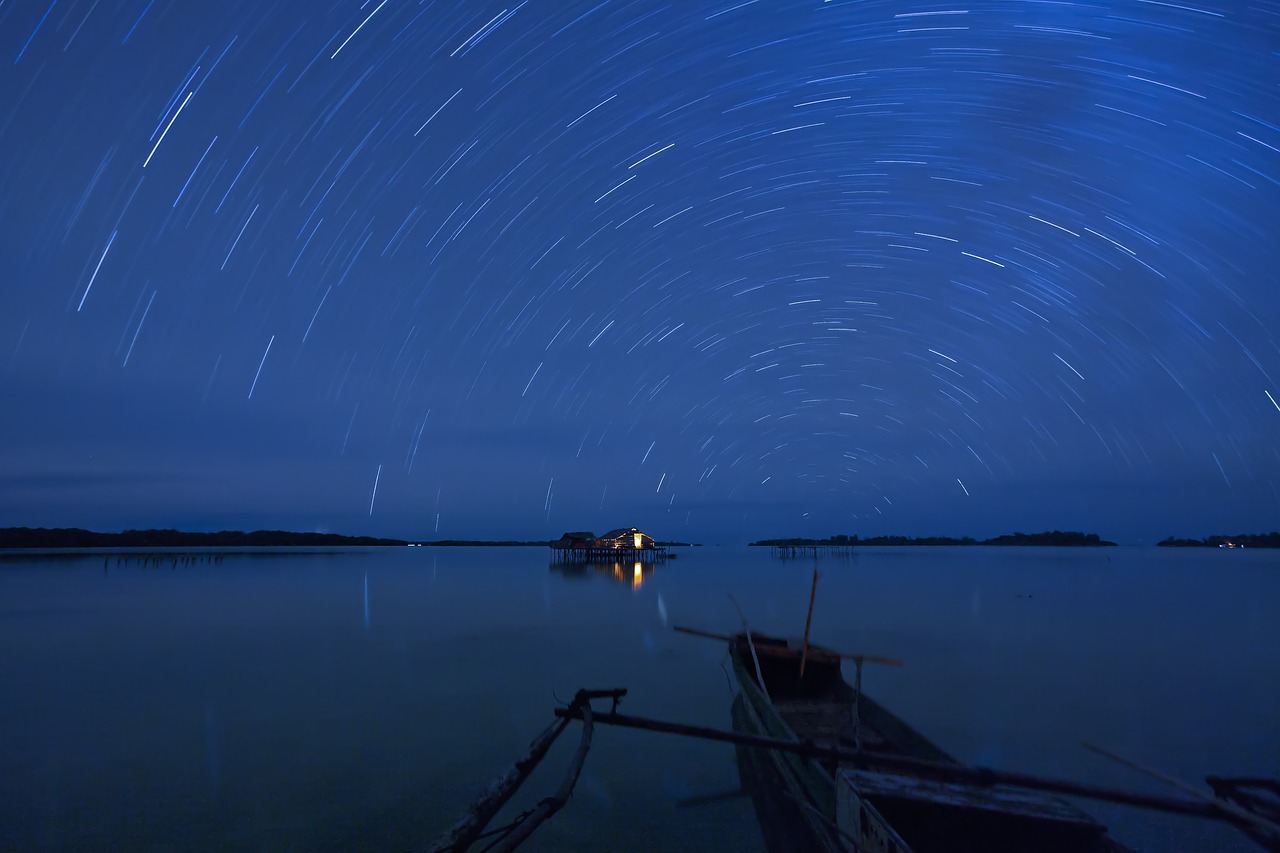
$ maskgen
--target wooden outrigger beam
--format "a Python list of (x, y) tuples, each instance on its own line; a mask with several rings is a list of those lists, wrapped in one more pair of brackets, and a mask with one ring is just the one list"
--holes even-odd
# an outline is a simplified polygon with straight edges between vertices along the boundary
[(434, 842), (429, 849), (429, 853), (449, 853), (466, 850), (481, 834), (489, 822), (509, 800), (531, 773), (569, 722), (566, 717), (555, 721), (532, 741), (527, 752), (506, 771), (491, 782), (490, 786), (473, 804), (464, 816), (448, 831)]
[(584, 701), (576, 706), (580, 711), (583, 728), (580, 744), (560, 785), (552, 796), (543, 799), (526, 818), (518, 824), (498, 843), (491, 848), (498, 853), (508, 853), (516, 848), (533, 833), (538, 826), (557, 812), (567, 803), (580, 774), (592, 741), (593, 723), (593, 713), (589, 703)]
[(1223, 810), (1238, 817), (1241, 826), (1250, 826), (1261, 832), (1276, 831), (1277, 827), (1274, 822), (1241, 805), (1227, 799), (1207, 794), (1181, 780), (1129, 758), (1088, 742), (1083, 742), (1084, 747), (1100, 755), (1167, 784), (1197, 799), (1215, 803)]
[[(615, 711), (593, 714), (593, 723), (674, 734), (792, 753), (811, 758), (834, 761), (853, 768), (897, 773), (927, 779), (984, 787), (1003, 785), (1098, 800), (1164, 812), (1220, 820), (1233, 824), (1270, 849), (1280, 850), (1280, 826), (1248, 811), (1243, 815), (1237, 805), (1209, 796), (1195, 799), (1154, 795), (1067, 780), (1055, 779), (1022, 773), (948, 764), (873, 752), (822, 746), (810, 741), (789, 741), (707, 727), (670, 722), (621, 714)], [(583, 719), (583, 708), (575, 704), (555, 710), (556, 717), (564, 719)]]
[[(1210, 775), (1205, 780), (1217, 797), (1242, 805), (1250, 812), (1261, 816), (1275, 824), (1280, 824), (1280, 780), (1254, 777), (1223, 777)], [(1247, 828), (1242, 828), (1255, 842), (1264, 847), (1270, 844), (1276, 849), (1274, 838), (1264, 831), (1253, 831)]]
[[(534, 770), (559, 735), (568, 725), (569, 717), (560, 717), (532, 741), (528, 751), (506, 771), (496, 778), (459, 821), (428, 848), (428, 853), (462, 853), (483, 836), (485, 828)], [(579, 746), (560, 786), (553, 795), (544, 799), (525, 817), (506, 831), (508, 835), (492, 845), (492, 850), (510, 851), (527, 839), (537, 827), (562, 807), (568, 799), (580, 774), (592, 740), (593, 718), (589, 702), (597, 698), (612, 698), (614, 711), (620, 698), (626, 694), (626, 689), (579, 691), (566, 710), (575, 710), (575, 718), (583, 721), (583, 732)]]

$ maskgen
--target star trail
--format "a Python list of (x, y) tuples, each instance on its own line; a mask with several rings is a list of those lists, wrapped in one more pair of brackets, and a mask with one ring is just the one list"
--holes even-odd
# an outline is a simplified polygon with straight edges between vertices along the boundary
[(157, 3), (152, 0), (10, 0), (0, 5), (1, 344), (0, 511), (12, 526), (326, 529), (406, 536), (554, 538), (563, 530), (637, 524), (662, 536), (732, 541), (769, 535), (985, 535), (1059, 527), (1125, 540), (1273, 529), (1280, 514), (1280, 248), (1280, 3), (1268, 0), (948, 3), (877, 0), (599, 0)]

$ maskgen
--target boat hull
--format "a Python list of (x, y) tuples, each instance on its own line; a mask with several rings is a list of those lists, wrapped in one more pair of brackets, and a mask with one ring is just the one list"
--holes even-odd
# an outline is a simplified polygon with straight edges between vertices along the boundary
[[(751, 791), (770, 853), (804, 850), (873, 853), (937, 853), (941, 851), (1042, 851), (1046, 853), (1116, 853), (1126, 850), (1107, 835), (1105, 828), (1063, 800), (1003, 785), (981, 786), (939, 782), (862, 765), (859, 770), (778, 750), (739, 748), (739, 765), (745, 788)], [(879, 704), (855, 691), (841, 676), (841, 656), (820, 648), (799, 649), (777, 638), (743, 634), (730, 639), (730, 656), (739, 690), (733, 709), (734, 730), (776, 739), (840, 747), (943, 765), (957, 765), (957, 761)], [(764, 824), (784, 820), (787, 828), (780, 833)]]
[[(846, 851), (855, 849), (853, 838), (842, 832), (836, 821), (836, 786), (832, 769), (815, 760), (776, 750), (739, 748), (740, 775), (753, 777), (750, 782), (744, 777), (744, 785), (751, 793), (770, 853), (790, 853), (796, 851)], [(735, 676), (740, 688), (733, 717), (735, 731), (796, 742), (800, 738), (779, 712), (769, 696), (760, 688), (754, 675), (754, 661), (749, 662), (736, 652), (731, 655)], [(882, 820), (873, 806), (868, 802), (864, 809), (866, 830), (856, 849), (869, 853), (911, 852), (892, 827)], [(839, 691), (841, 700), (852, 700), (852, 690), (845, 685), (846, 691)], [(876, 846), (866, 846), (871, 839), (880, 839)]]

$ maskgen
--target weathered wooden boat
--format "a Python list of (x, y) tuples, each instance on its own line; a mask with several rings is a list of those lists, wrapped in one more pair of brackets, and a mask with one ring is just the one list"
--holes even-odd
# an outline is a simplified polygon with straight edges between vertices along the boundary
[[(531, 742), (528, 752), (496, 779), (447, 833), (428, 849), (434, 853), (463, 853), (479, 843), (490, 853), (512, 851), (567, 802), (580, 775), (597, 723), (733, 743), (737, 748), (743, 788), (752, 794), (770, 853), (804, 853), (831, 850), (894, 853), (1041, 851), (1052, 853), (1126, 850), (1086, 815), (1046, 791), (1231, 822), (1266, 850), (1280, 852), (1280, 781), (1264, 778), (1210, 776), (1211, 797), (1178, 783), (1192, 798), (1172, 798), (959, 764), (880, 705), (861, 694), (861, 666), (866, 662), (900, 663), (870, 656), (839, 655), (829, 650), (748, 633), (731, 636), (678, 627), (679, 631), (727, 641), (740, 687), (733, 705), (734, 731), (635, 717), (617, 712), (627, 689), (579, 690), (567, 706), (555, 708), (555, 721)], [(486, 828), (532, 772), (571, 719), (582, 721), (581, 741), (558, 789), (529, 810), (496, 829)], [(857, 674), (852, 687), (842, 680), (840, 660), (853, 659)], [(610, 700), (610, 709), (592, 709), (593, 700)]]
[[(1280, 853), (1280, 781), (1266, 778), (1208, 776), (1213, 792), (1210, 796), (1152, 769), (1093, 746), (1094, 750), (1181, 789), (1193, 798), (1171, 798), (1019, 773), (964, 766), (860, 690), (865, 662), (900, 665), (902, 661), (869, 655), (845, 655), (808, 643), (817, 571), (803, 641), (798, 643), (750, 632), (743, 618), (743, 632), (732, 636), (673, 625), (676, 631), (726, 642), (739, 689), (732, 710), (734, 732), (618, 714), (626, 689), (579, 690), (569, 705), (555, 709), (556, 720), (533, 741), (527, 754), (496, 780), (430, 849), (436, 853), (463, 853), (481, 840), (492, 853), (515, 850), (542, 823), (565, 805), (580, 775), (597, 723), (703, 738), (736, 744), (742, 788), (751, 794), (770, 853), (849, 850), (858, 853), (1015, 853), (1129, 853), (1102, 825), (1057, 795), (1071, 795), (1230, 822), (1265, 849)], [(528, 777), (572, 718), (582, 721), (582, 740), (557, 791), (511, 822), (492, 831), (485, 828)], [(842, 661), (851, 659), (856, 673), (852, 687), (843, 678)], [(591, 701), (609, 699), (609, 711), (593, 710)]]
[[(772, 850), (879, 851), (886, 853), (932, 853), (936, 851), (1024, 851), (1112, 853), (1126, 849), (1107, 834), (1106, 828), (1066, 801), (1040, 792), (1002, 784), (978, 784), (904, 772), (901, 761), (858, 761), (856, 767), (832, 757), (816, 758), (796, 753), (743, 747), (738, 756), (761, 789), (755, 794), (758, 815), (763, 823), (785, 818), (792, 828), (782, 833), (764, 829)], [(880, 756), (961, 767), (953, 758), (860, 690), (862, 664), (884, 658), (852, 657), (857, 676), (852, 686), (843, 679), (841, 654), (822, 648), (744, 631), (729, 638), (730, 659), (740, 688), (733, 712), (735, 730), (757, 736), (857, 751), (868, 757)]]

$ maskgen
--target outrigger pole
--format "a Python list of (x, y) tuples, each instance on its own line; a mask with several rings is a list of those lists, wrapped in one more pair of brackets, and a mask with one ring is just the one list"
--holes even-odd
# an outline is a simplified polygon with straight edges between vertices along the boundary
[[(810, 758), (835, 761), (842, 765), (866, 770), (889, 771), (924, 779), (985, 787), (1004, 785), (1086, 798), (1170, 813), (1220, 820), (1232, 824), (1268, 850), (1280, 851), (1280, 823), (1221, 798), (1204, 795), (1196, 798), (1168, 797), (1022, 773), (948, 764), (868, 751), (822, 746), (812, 741), (790, 741), (749, 734), (620, 714), (616, 712), (617, 695), (610, 691), (594, 691), (615, 697), (615, 710), (591, 715), (594, 723), (681, 735), (751, 747), (788, 752)], [(563, 719), (584, 719), (584, 708), (576, 702), (568, 706), (555, 709), (556, 717)], [(1217, 780), (1221, 782), (1251, 783), (1255, 780)], [(579, 696), (593, 691), (580, 691)]]
[(576, 719), (583, 720), (583, 729), (579, 746), (561, 783), (553, 795), (543, 799), (534, 808), (505, 827), (485, 833), (485, 828), (525, 781), (569, 722), (569, 717), (557, 719), (533, 740), (526, 754), (495, 780), (455, 825), (428, 848), (428, 853), (461, 853), (481, 839), (498, 836), (486, 849), (503, 853), (514, 849), (531, 835), (538, 826), (557, 812), (568, 800), (579, 776), (592, 741), (593, 717), (590, 701), (597, 698), (612, 698), (614, 711), (625, 689), (590, 691), (580, 689), (566, 710), (574, 710)]
[[(480, 840), (491, 839), (485, 851), (512, 851), (529, 837), (537, 827), (563, 807), (571, 795), (591, 744), (594, 724), (613, 725), (731, 743), (742, 746), (787, 752), (810, 758), (835, 761), (849, 767), (894, 772), (916, 778), (977, 787), (1004, 785), (1092, 799), (1169, 813), (1214, 819), (1230, 823), (1267, 850), (1280, 851), (1280, 783), (1269, 779), (1208, 777), (1215, 797), (1182, 786), (1195, 799), (1153, 795), (1028, 774), (941, 763), (881, 753), (822, 746), (812, 741), (792, 741), (620, 714), (616, 710), (626, 688), (600, 690), (579, 690), (570, 704), (554, 709), (556, 720), (532, 741), (528, 752), (489, 786), (457, 824), (428, 848), (430, 853), (461, 853)], [(485, 832), (485, 827), (511, 798), (573, 718), (584, 722), (580, 744), (558, 789), (505, 827)], [(592, 711), (592, 699), (612, 699), (612, 708), (606, 712)]]

